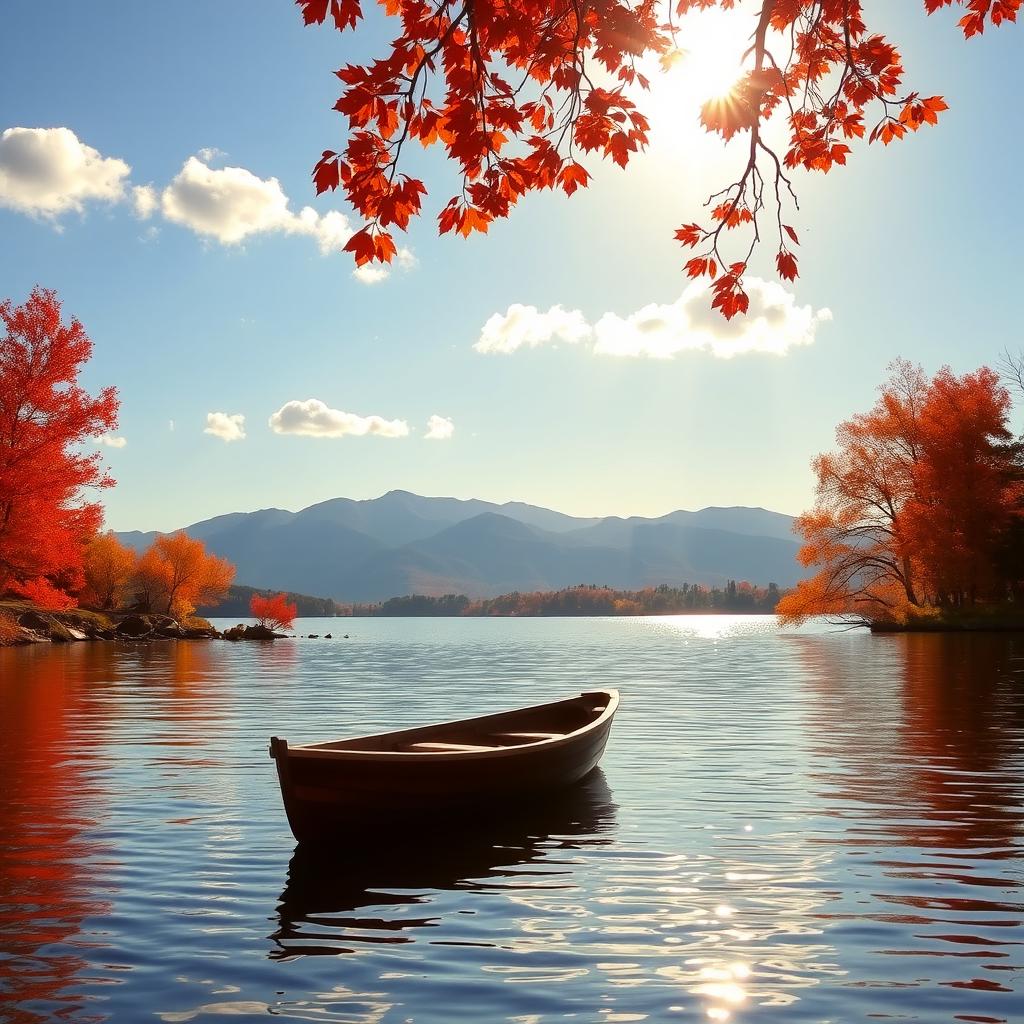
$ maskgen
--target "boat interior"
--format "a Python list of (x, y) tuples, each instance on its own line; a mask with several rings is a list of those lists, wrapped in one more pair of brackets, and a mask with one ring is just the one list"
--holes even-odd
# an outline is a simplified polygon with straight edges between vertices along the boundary
[(448, 753), (489, 751), (559, 739), (585, 728), (606, 711), (614, 695), (604, 691), (582, 694), (564, 701), (470, 719), (351, 739), (308, 745), (303, 749), (379, 751), (414, 753)]

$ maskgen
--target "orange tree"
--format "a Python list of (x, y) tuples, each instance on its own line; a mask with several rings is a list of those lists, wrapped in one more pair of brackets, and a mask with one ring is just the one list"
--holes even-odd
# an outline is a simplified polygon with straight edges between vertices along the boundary
[(56, 292), (36, 287), (24, 305), (15, 307), (9, 300), (0, 303), (0, 433), (0, 593), (10, 590), (53, 607), (71, 603), (67, 595), (82, 586), (82, 557), (84, 542), (98, 530), (103, 515), (99, 504), (83, 500), (83, 489), (110, 487), (114, 482), (101, 465), (98, 453), (83, 454), (81, 443), (117, 427), (118, 398), (114, 388), (106, 388), (93, 397), (78, 385), (79, 372), (92, 353), (92, 344), (78, 320), (63, 322)]
[(799, 556), (803, 564), (818, 570), (779, 602), (778, 611), (785, 621), (799, 622), (813, 615), (856, 610), (868, 618), (903, 619), (912, 609), (928, 606), (947, 607), (1004, 598), (1017, 583), (1001, 553), (1013, 528), (1024, 511), (1024, 487), (1021, 483), (1022, 453), (1007, 426), (1011, 400), (994, 372), (985, 367), (959, 378), (946, 367), (929, 380), (920, 368), (897, 360), (874, 408), (839, 425), (836, 451), (820, 455), (813, 464), (817, 480), (815, 507), (796, 521), (805, 542)]
[(235, 574), (235, 568), (224, 559), (208, 553), (202, 541), (192, 538), (181, 531), (173, 534), (159, 536), (139, 559), (135, 576), (136, 591), (142, 604), (149, 609), (180, 617), (191, 615), (197, 605), (214, 605), (224, 598)]
[[(733, 0), (387, 0), (377, 2), (400, 28), (389, 48), (367, 64), (348, 64), (336, 72), (344, 87), (335, 107), (348, 121), (346, 148), (324, 151), (313, 172), (317, 193), (340, 188), (366, 223), (345, 245), (359, 264), (390, 260), (397, 253), (392, 229), (404, 230), (421, 209), (425, 183), (401, 172), (403, 147), (410, 141), (441, 146), (460, 171), (461, 185), (438, 215), (440, 233), (484, 231), (529, 191), (557, 187), (570, 195), (591, 180), (581, 160), (594, 153), (623, 166), (648, 142), (649, 123), (633, 99), (650, 85), (636, 65), (643, 56), (675, 57), (675, 19), (693, 10), (736, 7)], [(748, 309), (743, 277), (758, 239), (769, 233), (758, 221), (770, 209), (779, 277), (796, 278), (798, 233), (783, 210), (796, 203), (790, 174), (797, 169), (824, 172), (847, 161), (852, 142), (865, 136), (886, 144), (935, 121), (947, 106), (940, 95), (924, 96), (905, 87), (901, 52), (865, 22), (861, 0), (765, 0), (750, 24), (750, 47), (737, 57), (737, 79), (729, 94), (703, 105), (702, 124), (725, 141), (739, 134), (749, 140), (735, 178), (711, 199), (709, 220), (681, 225), (675, 237), (693, 252), (685, 267), (690, 277), (710, 276), (714, 304), (727, 318)], [(959, 24), (966, 38), (982, 34), (986, 25), (1014, 21), (1022, 0), (922, 0), (928, 14), (950, 5), (965, 9)], [(296, 0), (308, 25), (330, 19), (339, 31), (356, 29), (363, 17), (362, 0)], [(786, 120), (787, 141), (778, 147), (765, 125), (776, 113)], [(724, 233), (736, 229), (742, 238), (724, 252)]]
[(85, 588), (79, 598), (84, 602), (103, 609), (115, 608), (123, 603), (135, 574), (138, 559), (134, 550), (120, 543), (112, 532), (96, 535), (85, 547), (84, 562)]

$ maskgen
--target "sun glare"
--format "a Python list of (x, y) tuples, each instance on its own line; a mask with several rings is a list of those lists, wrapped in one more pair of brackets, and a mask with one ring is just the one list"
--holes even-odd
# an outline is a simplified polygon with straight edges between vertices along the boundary
[(640, 108), (650, 116), (655, 133), (690, 128), (701, 131), (698, 121), (701, 105), (708, 100), (726, 96), (742, 74), (742, 57), (749, 45), (753, 22), (741, 4), (739, 8), (729, 11), (714, 9), (693, 12), (680, 19), (677, 32), (677, 49), (664, 61), (652, 60), (649, 66), (643, 69), (650, 81), (650, 90), (636, 98)]

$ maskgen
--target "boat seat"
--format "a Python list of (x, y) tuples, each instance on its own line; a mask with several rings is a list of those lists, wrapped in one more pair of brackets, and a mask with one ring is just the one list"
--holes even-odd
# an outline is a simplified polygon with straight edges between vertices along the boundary
[(495, 735), (503, 738), (542, 740), (558, 738), (562, 737), (565, 733), (541, 732), (503, 732)]
[(487, 751), (499, 749), (493, 746), (467, 744), (443, 742), (424, 741), (411, 744), (409, 749), (413, 750), (441, 752), (462, 752)]

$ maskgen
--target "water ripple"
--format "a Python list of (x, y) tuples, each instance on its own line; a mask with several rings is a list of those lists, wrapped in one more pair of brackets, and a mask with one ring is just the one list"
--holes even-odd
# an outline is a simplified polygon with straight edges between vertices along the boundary
[[(273, 644), (80, 645), (0, 651), (0, 940), (0, 1018), (13, 1024), (266, 1017), (359, 1022), (746, 1021), (847, 1022), (880, 1018), (989, 1024), (1020, 1019), (1024, 894), (1024, 644), (1013, 636), (881, 637), (827, 632), (780, 634), (770, 620), (723, 617), (572, 620), (352, 620), (349, 639)], [(302, 742), (527, 703), (602, 685), (619, 686), (625, 696), (603, 769), (580, 789), (518, 818), (443, 834), (416, 833), (382, 843), (366, 836), (326, 855), (294, 848), (264, 746), (271, 732)]]

